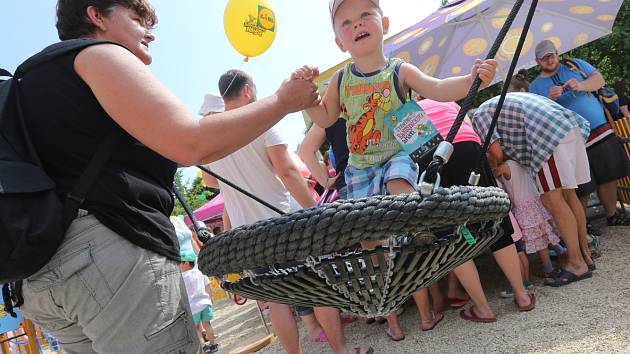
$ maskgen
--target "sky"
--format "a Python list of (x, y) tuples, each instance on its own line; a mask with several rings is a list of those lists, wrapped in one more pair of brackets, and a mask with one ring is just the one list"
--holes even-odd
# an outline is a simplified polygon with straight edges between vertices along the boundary
[[(156, 38), (150, 47), (154, 62), (149, 66), (156, 76), (196, 115), (206, 92), (218, 92), (217, 83), (221, 74), (230, 69), (241, 69), (251, 73), (257, 86), (258, 96), (262, 97), (272, 94), (294, 69), (306, 64), (318, 66), (322, 72), (349, 57), (336, 46), (328, 10), (328, 0), (267, 0), (276, 15), (277, 33), (274, 42), (266, 52), (245, 62), (242, 56), (232, 48), (224, 32), (223, 15), (228, 0), (151, 0), (158, 17), (158, 23), (154, 31)], [(58, 40), (55, 25), (55, 0), (0, 0), (0, 13), (6, 14), (0, 22), (0, 67), (13, 72), (20, 63), (31, 55)], [(424, 18), (439, 7), (441, 0), (382, 0), (381, 4), (384, 14), (390, 18), (390, 35), (395, 34)], [(289, 142), (289, 147), (293, 150), (302, 139), (305, 128), (301, 114), (290, 114), (279, 123), (279, 127)], [(184, 171), (186, 180), (196, 175), (196, 169), (190, 167)]]

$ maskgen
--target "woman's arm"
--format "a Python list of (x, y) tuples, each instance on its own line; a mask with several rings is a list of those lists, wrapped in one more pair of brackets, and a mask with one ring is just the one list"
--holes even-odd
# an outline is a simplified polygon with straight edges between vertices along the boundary
[(285, 81), (275, 94), (238, 109), (216, 114), (209, 118), (196, 119), (187, 109), (182, 102), (165, 87), (140, 60), (127, 50), (119, 46), (111, 44), (103, 44), (86, 48), (78, 54), (75, 60), (75, 70), (91, 89), (106, 112), (126, 131), (145, 145), (163, 156), (182, 165), (191, 165), (210, 162), (221, 158), (245, 145), (270, 128), (288, 113), (295, 112), (319, 103), (317, 88), (313, 83), (303, 80)]

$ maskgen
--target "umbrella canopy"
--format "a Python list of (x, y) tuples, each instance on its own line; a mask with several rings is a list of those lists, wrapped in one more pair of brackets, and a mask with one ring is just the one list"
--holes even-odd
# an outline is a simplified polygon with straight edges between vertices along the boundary
[[(505, 20), (515, 2), (514, 0), (460, 0), (443, 7), (423, 20), (391, 38), (385, 45), (385, 53), (390, 56), (396, 56), (419, 67), (423, 72), (431, 76), (442, 78), (469, 73), (474, 60), (486, 56)], [(536, 44), (545, 39), (552, 40), (561, 54), (610, 33), (623, 0), (540, 0), (529, 32), (527, 36), (517, 68), (528, 68), (536, 65), (534, 51)], [(520, 36), (531, 0), (526, 0), (497, 54), (499, 69), (495, 82), (503, 80), (506, 75)]]
[[(222, 215), (224, 208), (224, 200), (222, 195), (218, 193), (218, 195), (204, 205), (193, 211), (194, 216), (201, 221), (205, 221)], [(187, 225), (193, 225), (188, 215), (185, 215), (184, 220)]]

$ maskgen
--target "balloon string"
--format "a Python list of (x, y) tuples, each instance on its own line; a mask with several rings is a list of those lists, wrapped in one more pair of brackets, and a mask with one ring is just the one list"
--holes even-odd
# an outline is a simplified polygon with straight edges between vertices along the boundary
[(229, 92), (229, 90), (237, 77), (238, 77), (239, 73), (240, 72), (241, 72), (244, 66), (247, 61), (243, 61), (238, 69), (238, 70), (225, 90), (222, 95), (222, 98), (225, 93)]

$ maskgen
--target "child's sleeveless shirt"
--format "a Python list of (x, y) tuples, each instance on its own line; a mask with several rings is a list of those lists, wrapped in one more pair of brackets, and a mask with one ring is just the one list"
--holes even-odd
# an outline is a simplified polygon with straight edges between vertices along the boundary
[(340, 107), (342, 114), (346, 120), (347, 136), (347, 142), (350, 153), (348, 163), (354, 167), (360, 169), (377, 166), (386, 162), (394, 155), (403, 150), (401, 146), (385, 123), (385, 117), (404, 104), (405, 96), (400, 94), (399, 89), (398, 70), (403, 61), (398, 58), (392, 58), (386, 67), (380, 71), (369, 73), (362, 73), (350, 62), (343, 70), (339, 87)]

